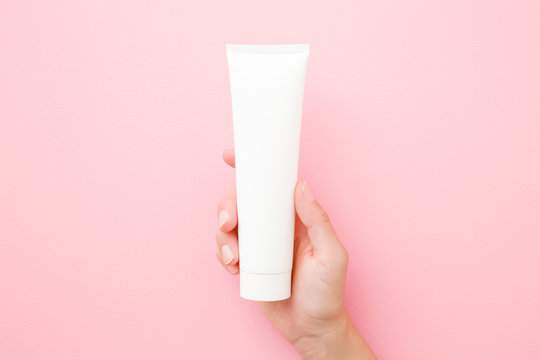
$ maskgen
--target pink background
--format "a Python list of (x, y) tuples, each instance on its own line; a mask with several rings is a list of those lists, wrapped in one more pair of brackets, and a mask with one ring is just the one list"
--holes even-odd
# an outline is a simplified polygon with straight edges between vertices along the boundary
[(353, 318), (381, 359), (540, 359), (540, 6), (538, 1), (426, 0), (254, 2), (162, 1), (12, 1), (0, 1), (0, 359), (295, 359), (295, 352), (265, 320), (254, 303), (238, 298), (238, 278), (227, 275), (215, 259), (216, 204), (219, 198), (234, 186), (234, 172), (221, 161), (221, 150), (233, 144), (229, 86), (224, 44), (229, 43), (310, 43), (312, 52), (307, 73), (299, 175), (310, 182), (317, 198), (326, 208), (351, 257), (346, 301)]

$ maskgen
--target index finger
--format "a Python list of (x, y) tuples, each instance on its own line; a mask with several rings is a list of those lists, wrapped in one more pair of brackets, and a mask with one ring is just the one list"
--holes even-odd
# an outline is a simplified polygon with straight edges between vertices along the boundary
[(222, 198), (219, 202), (217, 212), (218, 210), (219, 228), (221, 231), (228, 232), (232, 230), (236, 227), (237, 223), (237, 212), (236, 193), (236, 189), (233, 189)]
[(222, 155), (225, 162), (229, 165), (234, 168), (235, 166), (235, 155), (234, 148), (228, 148), (223, 151), (223, 155)]

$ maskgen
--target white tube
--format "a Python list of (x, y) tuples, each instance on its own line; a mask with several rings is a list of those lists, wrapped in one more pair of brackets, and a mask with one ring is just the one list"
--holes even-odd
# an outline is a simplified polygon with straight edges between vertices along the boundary
[(266, 301), (275, 301), (289, 298), (291, 293), (291, 274), (293, 257), (295, 213), (294, 204), (294, 191), (297, 178), (302, 106), (305, 75), (310, 45), (226, 45), (231, 87), (235, 151), (238, 228), (240, 263), (240, 296), (249, 300)]

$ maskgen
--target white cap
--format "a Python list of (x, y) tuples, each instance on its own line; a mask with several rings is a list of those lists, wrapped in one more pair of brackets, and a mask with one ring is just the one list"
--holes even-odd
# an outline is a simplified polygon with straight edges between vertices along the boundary
[(291, 271), (283, 273), (273, 274), (257, 274), (240, 271), (240, 296), (245, 299), (259, 301), (274, 301), (283, 300), (289, 298), (291, 294)]

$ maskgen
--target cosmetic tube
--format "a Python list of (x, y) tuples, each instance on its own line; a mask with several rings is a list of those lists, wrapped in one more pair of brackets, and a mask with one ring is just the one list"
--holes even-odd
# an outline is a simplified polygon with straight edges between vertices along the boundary
[(291, 277), (293, 258), (295, 215), (294, 192), (297, 179), (301, 121), (305, 77), (310, 45), (226, 45), (229, 71), (232, 103), (235, 155), (239, 251), (240, 261), (240, 296), (246, 299), (261, 301), (275, 301), (289, 298), (291, 294)]

